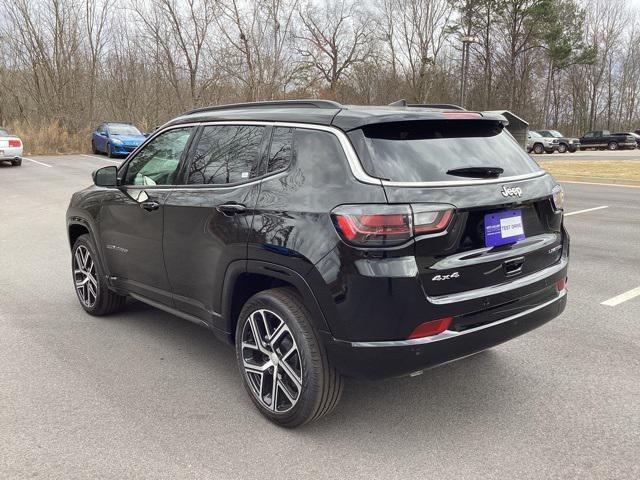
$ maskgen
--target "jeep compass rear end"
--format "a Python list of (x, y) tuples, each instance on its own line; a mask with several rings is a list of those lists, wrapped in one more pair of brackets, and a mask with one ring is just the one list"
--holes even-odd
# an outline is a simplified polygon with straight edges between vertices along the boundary
[(343, 376), (378, 378), (407, 375), (487, 349), (536, 328), (560, 314), (565, 306), (569, 238), (563, 226), (563, 192), (556, 182), (534, 162), (505, 130), (506, 120), (499, 115), (414, 107), (346, 107), (329, 101), (291, 101), (232, 105), (198, 110), (179, 117), (159, 129), (117, 169), (108, 166), (94, 173), (94, 186), (73, 195), (67, 216), (76, 289), (81, 304), (90, 314), (103, 315), (124, 307), (127, 295), (205, 326), (235, 347), (240, 375), (250, 397), (260, 412), (279, 425), (294, 427), (318, 418), (332, 410), (340, 398)]

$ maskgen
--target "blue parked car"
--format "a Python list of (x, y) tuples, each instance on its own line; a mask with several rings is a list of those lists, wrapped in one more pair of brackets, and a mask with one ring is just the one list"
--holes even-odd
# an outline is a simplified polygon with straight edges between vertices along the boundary
[(94, 154), (105, 153), (110, 157), (119, 156), (125, 156), (134, 150), (145, 140), (146, 136), (137, 128), (133, 125), (125, 123), (106, 122), (99, 125), (92, 134), (92, 150)]

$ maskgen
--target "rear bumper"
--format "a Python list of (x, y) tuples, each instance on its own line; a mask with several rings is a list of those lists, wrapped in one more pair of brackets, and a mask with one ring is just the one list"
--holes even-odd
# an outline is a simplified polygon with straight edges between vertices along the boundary
[(364, 342), (351, 342), (336, 340), (326, 333), (325, 342), (331, 362), (343, 375), (373, 379), (400, 376), (413, 373), (476, 353), (492, 347), (521, 335), (543, 325), (563, 312), (566, 304), (566, 290), (562, 290), (553, 298), (531, 308), (495, 321), (459, 332), (448, 330), (438, 335), (412, 340)]
[(6, 147), (8, 148), (0, 148), (0, 151), (2, 151), (2, 154), (0, 156), (0, 160), (12, 160), (17, 159), (22, 157), (23, 153), (23, 148), (10, 148)]

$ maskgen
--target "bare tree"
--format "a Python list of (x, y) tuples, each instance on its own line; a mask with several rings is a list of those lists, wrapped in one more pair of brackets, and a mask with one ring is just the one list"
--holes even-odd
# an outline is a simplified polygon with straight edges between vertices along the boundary
[[(216, 13), (216, 5), (215, 0), (137, 0), (134, 4), (134, 9), (144, 30), (150, 37), (153, 43), (157, 44), (164, 55), (167, 66), (170, 80), (174, 87), (177, 97), (185, 107), (193, 107), (199, 103), (203, 83), (200, 78), (204, 53), (209, 31), (213, 24)], [(186, 71), (188, 79), (188, 99), (185, 101), (182, 91), (180, 79), (182, 71)]]
[(217, 25), (223, 35), (224, 39), (217, 64), (229, 76), (244, 87), (246, 100), (270, 99), (285, 96), (287, 86), (292, 80), (296, 71), (291, 42), (291, 34), (298, 0), (257, 0), (244, 7), (235, 0), (220, 3), (222, 15), (217, 18)]
[(365, 61), (372, 53), (370, 40), (372, 36), (369, 28), (368, 13), (359, 8), (355, 3), (349, 0), (328, 0), (324, 7), (318, 7), (313, 4), (309, 3), (299, 10), (299, 16), (301, 24), (296, 36), (298, 42), (297, 48), (303, 60), (327, 82), (330, 96), (335, 98), (338, 84), (348, 73), (353, 66)]

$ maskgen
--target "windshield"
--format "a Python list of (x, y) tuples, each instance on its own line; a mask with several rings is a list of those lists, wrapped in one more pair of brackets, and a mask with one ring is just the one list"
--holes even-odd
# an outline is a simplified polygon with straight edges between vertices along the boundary
[(9, 132), (8, 131), (4, 129), (0, 129), (0, 136), (10, 136)]
[(564, 137), (563, 136), (559, 131), (553, 130), (549, 132), (555, 137), (558, 138)]
[(359, 151), (363, 166), (371, 176), (401, 182), (456, 181), (461, 178), (446, 172), (473, 167), (494, 167), (504, 169), (502, 177), (521, 175), (540, 171), (536, 163), (528, 156), (520, 145), (505, 131), (500, 123), (491, 121), (464, 120), (432, 121), (399, 122), (370, 125), (350, 133), (351, 137)]
[(533, 131), (529, 132), (530, 137), (535, 138), (542, 138), (543, 136), (537, 132)]
[(136, 127), (132, 125), (121, 124), (119, 125), (109, 125), (109, 133), (112, 135), (143, 135)]

